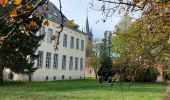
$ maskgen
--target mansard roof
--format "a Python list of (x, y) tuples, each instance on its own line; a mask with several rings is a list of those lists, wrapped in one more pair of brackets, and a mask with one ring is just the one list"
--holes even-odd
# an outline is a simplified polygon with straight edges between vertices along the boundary
[[(58, 23), (61, 23), (62, 19), (62, 17), (60, 13), (60, 11), (53, 3), (49, 2), (48, 5), (48, 12), (47, 10), (45, 14), (44, 12), (46, 9), (46, 4), (42, 5), (43, 6), (38, 7), (38, 11), (44, 16), (48, 18), (48, 19)], [(64, 23), (64, 25), (66, 25), (68, 21), (68, 20), (65, 16), (66, 15), (62, 15), (64, 16), (64, 21), (63, 19)]]
[(60, 11), (53, 3), (49, 2), (48, 5), (49, 9), (45, 14), (44, 12), (46, 9), (46, 5), (45, 4), (37, 8), (38, 9), (38, 13), (39, 12), (44, 16), (45, 16), (50, 20), (57, 23), (61, 24), (62, 22), (62, 17), (63, 15), (64, 21), (63, 19), (63, 24), (64, 26), (79, 32), (84, 34), (86, 34), (78, 29), (79, 26), (77, 24), (73, 27), (69, 27), (67, 24), (69, 20), (66, 18), (64, 14), (62, 15), (61, 15)]

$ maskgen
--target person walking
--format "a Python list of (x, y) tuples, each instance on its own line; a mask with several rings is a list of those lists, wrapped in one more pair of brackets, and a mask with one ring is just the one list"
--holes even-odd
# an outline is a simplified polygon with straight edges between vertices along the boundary
[(109, 85), (112, 86), (113, 85), (112, 82), (113, 79), (112, 76), (109, 76), (108, 79)]

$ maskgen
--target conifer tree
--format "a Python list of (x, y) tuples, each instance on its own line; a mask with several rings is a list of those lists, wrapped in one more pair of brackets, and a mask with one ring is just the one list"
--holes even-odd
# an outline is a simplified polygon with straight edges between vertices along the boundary
[(38, 57), (35, 53), (40, 44), (41, 39), (43, 39), (44, 35), (38, 35), (37, 32), (41, 27), (42, 26), (43, 18), (40, 14), (36, 12), (36, 8), (46, 3), (47, 3), (48, 0), (10, 0), (1, 0), (0, 3), (0, 30), (0, 85), (3, 85), (3, 72), (4, 68), (9, 68), (12, 72), (24, 74), (30, 74), (34, 72), (37, 68), (33, 67), (34, 63), (33, 61)]
[(112, 33), (107, 31), (106, 31), (104, 35), (105, 35), (104, 39), (102, 40), (103, 42), (101, 45), (101, 50), (100, 48), (101, 52), (100, 50), (101, 63), (100, 61), (101, 65), (101, 66), (98, 72), (98, 75), (100, 75), (104, 76), (104, 79), (107, 80), (108, 76), (111, 75), (112, 63), (112, 59), (111, 55), (112, 55), (111, 51), (111, 47)]

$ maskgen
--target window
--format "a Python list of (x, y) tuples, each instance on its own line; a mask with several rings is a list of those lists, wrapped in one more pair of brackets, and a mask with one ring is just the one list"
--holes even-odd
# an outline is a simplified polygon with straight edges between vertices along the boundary
[(83, 58), (81, 58), (80, 61), (80, 71), (83, 71)]
[(52, 37), (53, 30), (52, 29), (48, 29), (47, 42), (48, 43), (52, 44), (51, 35)]
[(81, 51), (84, 51), (84, 40), (81, 40)]
[(52, 18), (52, 15), (49, 11), (48, 16), (49, 19)]
[(78, 51), (79, 47), (79, 39), (76, 39), (76, 48)]
[(43, 63), (43, 51), (38, 51), (38, 56), (37, 67), (41, 67), (42, 69)]
[(56, 80), (56, 76), (54, 76), (53, 78), (54, 82)]
[(47, 52), (46, 57), (46, 68), (50, 68), (51, 62), (51, 53)]
[(80, 76), (80, 79), (82, 79), (82, 76)]
[(73, 79), (71, 77), (71, 76), (69, 76), (69, 80)]
[(76, 57), (75, 60), (75, 70), (78, 70), (78, 57)]
[(53, 14), (57, 17), (58, 16), (57, 13), (53, 12)]
[[(40, 36), (45, 35), (45, 27), (43, 25), (40, 29), (39, 34)], [(44, 42), (44, 39), (43, 40)]]
[(70, 44), (70, 48), (73, 49), (74, 47), (74, 37), (71, 36)]
[(62, 80), (66, 79), (65, 78), (64, 74), (63, 76), (62, 74)]
[(60, 33), (56, 31), (56, 35), (58, 38)]
[(64, 34), (63, 41), (63, 47), (67, 47), (67, 36), (68, 35)]
[(66, 68), (66, 55), (63, 55), (62, 60), (62, 69), (65, 70)]
[(48, 76), (46, 76), (45, 80), (47, 81), (48, 80)]
[(69, 66), (69, 70), (72, 70), (73, 68), (73, 58), (74, 57), (70, 56)]
[(53, 61), (54, 59), (53, 64), (53, 68), (56, 69), (58, 68), (58, 54), (54, 54), (54, 58)]
[(13, 74), (12, 72), (8, 74), (8, 78), (9, 80), (13, 80), (14, 75)]

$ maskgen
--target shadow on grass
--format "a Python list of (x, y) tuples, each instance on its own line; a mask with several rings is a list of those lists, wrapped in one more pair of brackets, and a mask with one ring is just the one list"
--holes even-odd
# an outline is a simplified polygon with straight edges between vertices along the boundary
[(17, 86), (27, 84), (29, 82), (19, 81), (4, 81), (4, 83), (3, 87), (13, 86)]

